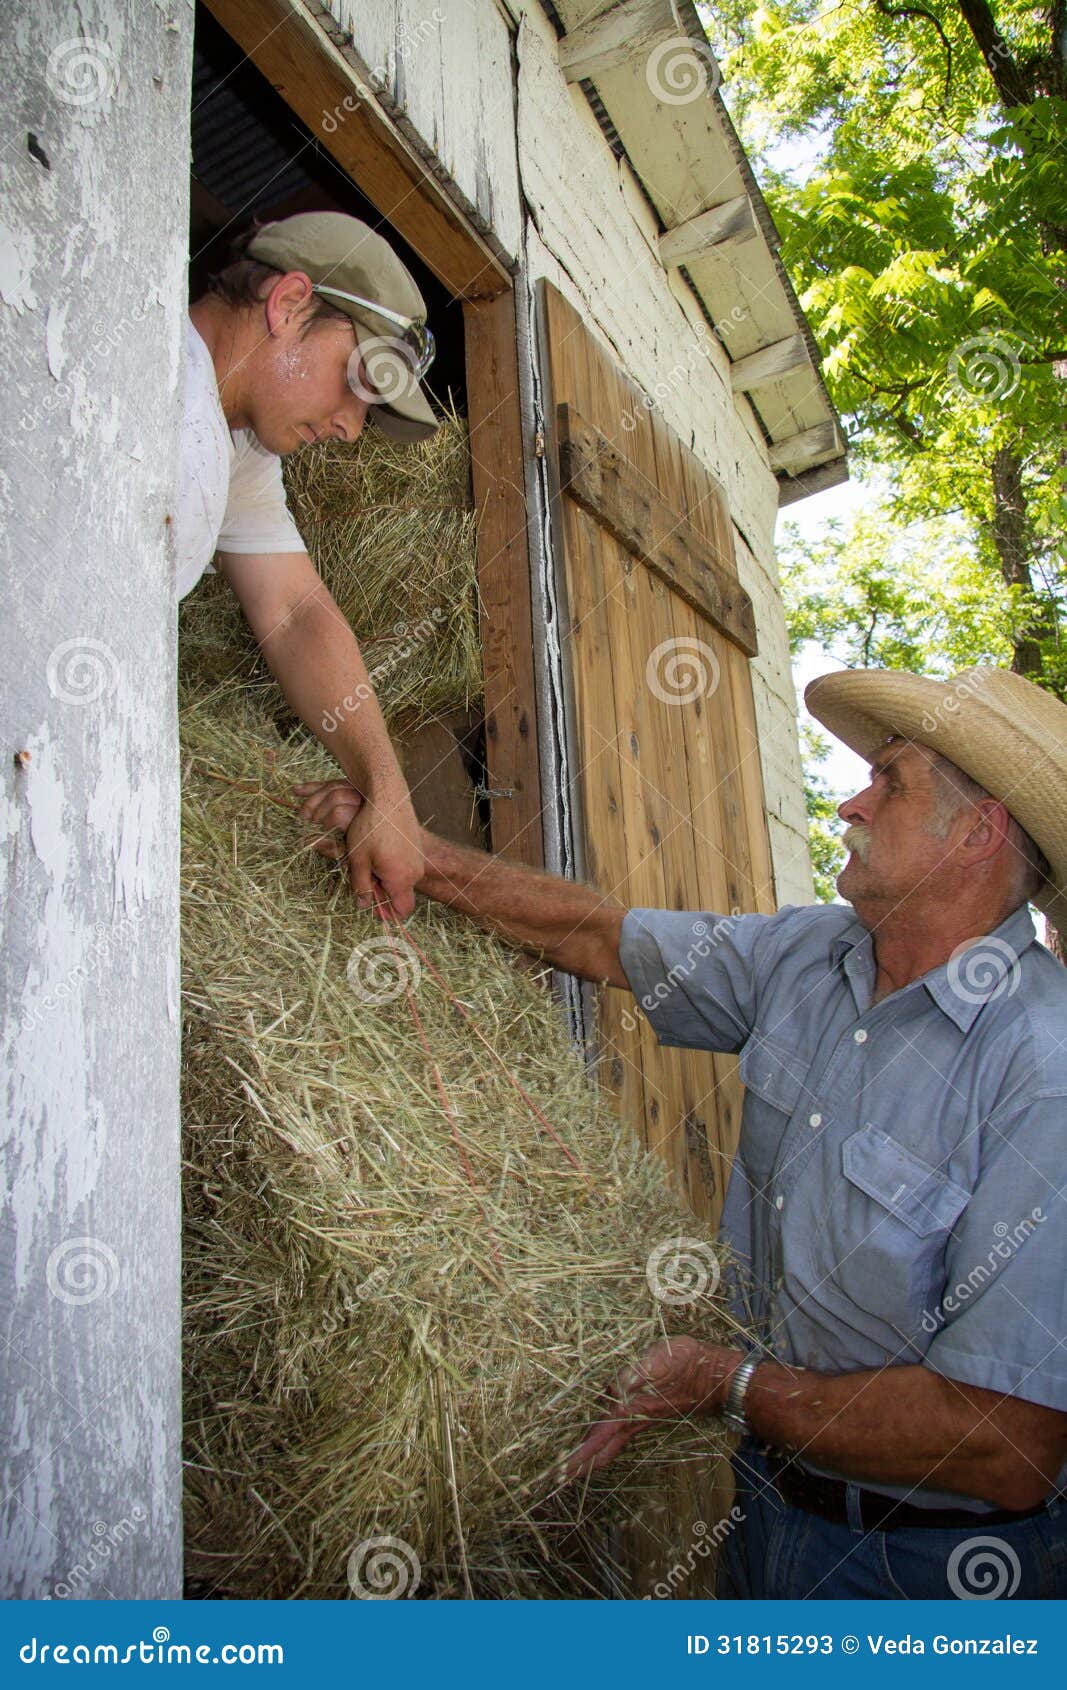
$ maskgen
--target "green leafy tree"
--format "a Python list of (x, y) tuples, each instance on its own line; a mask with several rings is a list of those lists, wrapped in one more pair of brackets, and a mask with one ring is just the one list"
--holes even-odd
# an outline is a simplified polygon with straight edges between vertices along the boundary
[(805, 796), (809, 828), (809, 845), (816, 897), (822, 902), (833, 902), (836, 897), (836, 878), (844, 864), (845, 854), (841, 841), (843, 826), (837, 815), (838, 800), (831, 790), (819, 767), (829, 756), (829, 741), (805, 720), (801, 725), (801, 746), (804, 765)]
[[(940, 535), (940, 583), (956, 568), (952, 610), (976, 644), (938, 624), (936, 644), (970, 662), (995, 653), (1017, 670), (1067, 695), (1067, 577), (1061, 540), (1067, 507), (1067, 71), (1067, 0), (1042, 8), (1007, 0), (933, 0), (923, 5), (815, 0), (726, 0), (709, 18), (724, 57), (727, 97), (758, 167), (783, 238), (782, 255), (826, 355), (825, 378), (849, 429), (858, 469), (878, 468), (887, 485), (887, 525), (899, 532), (920, 521), (955, 525)], [(861, 648), (859, 661), (884, 661), (899, 640), (899, 660), (920, 668), (929, 621), (920, 580), (898, 583), (853, 550), (845, 577), (832, 571), (848, 602), (827, 608), (824, 621), (854, 614), (861, 599), (881, 634)], [(801, 171), (795, 162), (805, 147), (812, 164)]]

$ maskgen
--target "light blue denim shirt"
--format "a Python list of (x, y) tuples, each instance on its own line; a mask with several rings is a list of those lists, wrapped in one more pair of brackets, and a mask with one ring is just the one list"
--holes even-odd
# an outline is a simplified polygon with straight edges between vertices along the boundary
[[(1067, 1411), (1067, 1273), (1063, 1198), (1067, 1180), (1067, 970), (1039, 943), (1026, 905), (952, 961), (874, 1004), (875, 965), (870, 935), (847, 906), (819, 906), (737, 917), (632, 908), (623, 922), (620, 951), (627, 978), (661, 1044), (739, 1052), (746, 1091), (739, 1146), (724, 1202), (721, 1234), (740, 1264), (730, 1278), (734, 1307), (769, 1351), (790, 1364), (835, 1373), (923, 1363), (952, 1378)], [(984, 1508), (977, 1499), (913, 1487), (870, 1486), (921, 1504)]]

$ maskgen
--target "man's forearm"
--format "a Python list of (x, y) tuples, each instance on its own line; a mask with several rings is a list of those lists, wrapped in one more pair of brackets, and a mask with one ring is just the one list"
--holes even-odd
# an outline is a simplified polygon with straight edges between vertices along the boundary
[[(768, 1360), (757, 1369), (746, 1394), (745, 1413), (756, 1437), (856, 1481), (944, 1490), (976, 1497), (1006, 1509), (1033, 1506), (1055, 1478), (1041, 1473), (1036, 1455), (1032, 1466), (1021, 1452), (1018, 1424), (1030, 1405), (960, 1384), (918, 1365), (836, 1375), (792, 1369)], [(1010, 1429), (1001, 1422), (1006, 1415), (1017, 1421)]]
[(347, 778), (365, 795), (396, 785), (407, 788), (355, 635), (325, 590), (307, 601), (261, 644), (264, 655), (290, 705), (337, 761)]
[(543, 956), (555, 966), (585, 978), (624, 987), (628, 984), (619, 959), (619, 936), (626, 909), (589, 886), (506, 862), (502, 858), (424, 834), (427, 870), (417, 889), (426, 896), (455, 908), (523, 948)]

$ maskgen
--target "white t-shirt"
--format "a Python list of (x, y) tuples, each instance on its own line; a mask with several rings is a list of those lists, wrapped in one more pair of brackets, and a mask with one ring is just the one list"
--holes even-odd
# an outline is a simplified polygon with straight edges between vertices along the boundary
[(205, 571), (211, 571), (215, 550), (237, 553), (302, 552), (307, 549), (287, 507), (280, 458), (264, 449), (250, 430), (229, 430), (220, 402), (213, 361), (204, 341), (190, 321), (187, 334), (179, 497), (175, 527), (178, 598), (186, 597)]

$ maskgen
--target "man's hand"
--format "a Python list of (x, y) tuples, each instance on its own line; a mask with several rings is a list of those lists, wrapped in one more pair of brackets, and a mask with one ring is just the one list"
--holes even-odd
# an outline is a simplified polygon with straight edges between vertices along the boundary
[(564, 1463), (563, 1476), (568, 1479), (583, 1477), (610, 1464), (639, 1432), (655, 1421), (720, 1411), (731, 1375), (744, 1358), (743, 1351), (723, 1348), (685, 1335), (656, 1342), (639, 1361), (620, 1376), (610, 1401), (613, 1413), (598, 1422), (575, 1452)]
[(312, 826), (322, 830), (321, 835), (312, 841), (313, 847), (323, 855), (333, 860), (344, 860), (346, 853), (346, 846), (342, 838), (363, 805), (363, 795), (344, 778), (322, 782), (305, 782), (293, 786), (294, 793), (302, 800), (298, 814)]
[(414, 911), (414, 890), (425, 869), (425, 859), (421, 828), (414, 813), (406, 785), (401, 781), (377, 788), (367, 797), (345, 780), (320, 783), (303, 783), (293, 789), (304, 800), (299, 814), (324, 832), (313, 842), (316, 849), (333, 860), (346, 860), (350, 883), (360, 908), (370, 907), (383, 892), (397, 918), (404, 921)]

